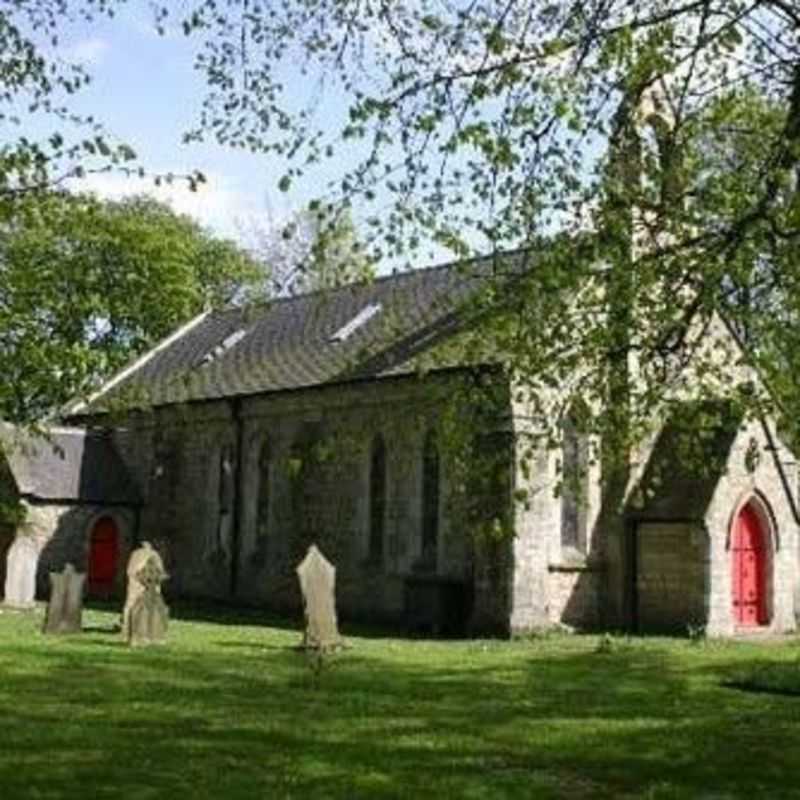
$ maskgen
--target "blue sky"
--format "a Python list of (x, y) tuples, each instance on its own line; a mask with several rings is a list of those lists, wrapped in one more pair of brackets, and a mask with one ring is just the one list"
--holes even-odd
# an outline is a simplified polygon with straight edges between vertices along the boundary
[[(196, 193), (191, 193), (184, 181), (156, 188), (151, 178), (139, 179), (118, 174), (94, 174), (71, 187), (91, 191), (110, 198), (145, 192), (169, 203), (177, 211), (190, 214), (217, 233), (251, 245), (256, 239), (252, 231), (281, 228), (294, 212), (307, 207), (310, 200), (327, 193), (329, 183), (362, 160), (369, 142), (336, 141), (336, 156), (292, 185), (291, 192), (281, 192), (277, 186), (287, 165), (278, 157), (229, 149), (215, 143), (184, 145), (181, 137), (196, 124), (206, 91), (204, 76), (193, 69), (200, 37), (186, 37), (180, 32), (158, 35), (146, 0), (118, 4), (117, 17), (86, 23), (59, 24), (60, 54), (68, 61), (83, 63), (94, 81), (76, 97), (67, 99), (71, 110), (95, 116), (115, 138), (130, 145), (138, 154), (139, 162), (150, 174), (203, 172), (208, 182)], [(286, 92), (294, 110), (313, 108), (315, 126), (337, 134), (347, 113), (348, 100), (339, 89), (320, 100), (317, 81), (302, 75), (299, 66), (289, 65), (285, 73)], [(357, 226), (364, 215), (379, 219), (392, 198), (378, 186), (376, 201), (355, 209), (354, 216)], [(425, 242), (425, 250), (416, 257), (421, 264), (452, 259), (452, 254), (437, 244)], [(378, 266), (379, 271), (405, 266), (405, 258), (385, 256)], [(53, 132), (39, 122), (26, 130), (35, 140)], [(380, 95), (380, 79), (367, 70), (370, 91)], [(473, 229), (464, 231), (478, 249), (487, 245)], [(465, 150), (457, 155), (465, 172), (474, 153)], [(359, 230), (363, 240), (367, 242), (368, 226)], [(450, 169), (460, 164), (450, 157)], [(379, 37), (374, 46), (387, 46)], [(389, 155), (401, 157), (402, 153), (389, 151)], [(470, 193), (468, 178), (463, 191)]]
[(286, 219), (294, 209), (305, 206), (322, 181), (295, 186), (289, 195), (276, 188), (284, 167), (278, 158), (232, 150), (213, 143), (183, 145), (181, 135), (195, 123), (205, 87), (201, 76), (193, 71), (194, 40), (177, 33), (165, 37), (157, 35), (145, 5), (123, 6), (117, 18), (69, 26), (61, 30), (63, 55), (68, 59), (83, 63), (93, 77), (93, 83), (69, 102), (72, 109), (95, 116), (111, 134), (133, 147), (147, 171), (183, 173), (198, 169), (206, 175), (209, 184), (194, 194), (181, 182), (157, 190), (150, 179), (141, 180), (112, 174), (92, 175), (81, 186), (112, 198), (134, 192), (147, 192), (169, 202), (176, 210), (191, 214), (220, 234), (245, 239), (252, 224), (268, 227)]

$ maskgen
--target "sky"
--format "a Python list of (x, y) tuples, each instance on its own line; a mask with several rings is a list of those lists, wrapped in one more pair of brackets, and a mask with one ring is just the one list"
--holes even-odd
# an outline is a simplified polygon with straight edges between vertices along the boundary
[(69, 102), (71, 110), (95, 116), (114, 137), (132, 146), (148, 173), (187, 173), (200, 169), (208, 181), (197, 193), (189, 191), (184, 181), (156, 188), (151, 178), (140, 179), (119, 174), (94, 174), (71, 187), (91, 190), (104, 197), (115, 198), (143, 191), (169, 203), (177, 211), (191, 215), (218, 234), (246, 241), (252, 238), (252, 226), (267, 227), (279, 225), (311, 199), (313, 187), (296, 186), (290, 194), (276, 188), (284, 168), (279, 159), (229, 149), (216, 144), (182, 144), (181, 136), (196, 121), (205, 88), (202, 77), (192, 69), (195, 41), (178, 33), (160, 37), (152, 23), (145, 3), (124, 6), (115, 19), (63, 27), (60, 49), (66, 59), (82, 63), (94, 78), (91, 84)]
[[(181, 137), (197, 123), (206, 91), (205, 76), (194, 69), (196, 50), (200, 45), (200, 36), (187, 37), (177, 30), (165, 36), (158, 35), (148, 0), (131, 0), (113, 5), (119, 11), (114, 19), (59, 24), (59, 53), (65, 60), (81, 63), (93, 77), (92, 83), (68, 101), (71, 110), (95, 117), (113, 137), (133, 147), (139, 163), (151, 174), (202, 172), (208, 181), (194, 194), (185, 181), (154, 187), (152, 177), (140, 179), (116, 173), (91, 174), (84, 181), (70, 183), (70, 189), (93, 191), (108, 199), (144, 192), (169, 203), (174, 210), (190, 215), (219, 235), (234, 238), (246, 246), (256, 246), (265, 231), (282, 229), (294, 212), (307, 208), (310, 201), (326, 193), (329, 183), (363, 160), (368, 142), (336, 141), (336, 156), (301, 180), (294, 180), (290, 192), (282, 192), (278, 186), (287, 164), (278, 157), (230, 149), (213, 142), (184, 144)], [(314, 125), (335, 135), (341, 128), (352, 100), (331, 85), (321, 100), (316, 82), (303, 76), (298, 65), (290, 65), (283, 76), (293, 111), (312, 109)], [(377, 201), (355, 209), (353, 215), (357, 227), (365, 215), (378, 220), (394, 199), (376, 187)], [(453, 254), (435, 242), (426, 242), (424, 252), (414, 256), (420, 266), (453, 259)], [(51, 120), (30, 125), (31, 139), (45, 138), (61, 126)], [(378, 273), (407, 266), (404, 257), (385, 255), (377, 266)], [(460, 166), (467, 173), (469, 151), (449, 157), (450, 170)], [(487, 246), (474, 229), (464, 231), (479, 251)], [(364, 70), (373, 92), (380, 96), (380, 79)], [(402, 153), (389, 149), (382, 157), (401, 161)], [(359, 235), (366, 243), (371, 229), (360, 226)], [(373, 44), (382, 51), (386, 48), (383, 38)]]

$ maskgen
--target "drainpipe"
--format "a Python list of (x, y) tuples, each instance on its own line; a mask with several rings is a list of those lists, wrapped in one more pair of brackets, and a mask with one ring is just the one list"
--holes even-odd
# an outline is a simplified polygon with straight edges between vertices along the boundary
[(231, 559), (229, 593), (231, 599), (235, 598), (237, 593), (239, 572), (239, 552), (241, 536), (240, 531), (242, 487), (244, 464), (244, 427), (241, 412), (241, 398), (235, 397), (230, 400), (231, 413), (235, 431), (235, 463), (231, 517)]

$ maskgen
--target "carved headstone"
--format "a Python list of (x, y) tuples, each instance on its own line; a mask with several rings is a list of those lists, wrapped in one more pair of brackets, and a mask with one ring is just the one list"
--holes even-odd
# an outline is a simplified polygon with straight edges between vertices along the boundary
[(49, 572), (51, 590), (43, 629), (43, 633), (81, 633), (82, 627), (83, 591), (86, 577), (85, 573), (78, 573), (72, 564), (68, 562), (61, 573), (55, 572)]
[(315, 545), (311, 545), (305, 557), (296, 569), (304, 602), (305, 628), (303, 647), (326, 650), (341, 644), (337, 623), (335, 604), (335, 568), (326, 559)]
[(133, 551), (129, 559), (127, 570), (128, 583), (126, 600), (123, 612), (123, 634), (127, 642), (132, 645), (141, 645), (163, 643), (166, 639), (169, 611), (161, 595), (161, 584), (168, 577), (159, 554), (148, 542), (144, 542), (141, 547)]
[(36, 579), (39, 555), (39, 548), (35, 540), (28, 536), (17, 536), (7, 552), (6, 576), (4, 592), (4, 601), (7, 606), (23, 609), (34, 607)]

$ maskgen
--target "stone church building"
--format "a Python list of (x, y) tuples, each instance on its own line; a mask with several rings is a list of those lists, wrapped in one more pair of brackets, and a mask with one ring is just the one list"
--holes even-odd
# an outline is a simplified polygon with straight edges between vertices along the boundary
[[(370, 283), (204, 314), (185, 325), (66, 414), (67, 427), (15, 447), (5, 431), (4, 484), (21, 499), (29, 516), (13, 531), (6, 526), (5, 547), (24, 536), (36, 543), (40, 589), (49, 570), (71, 559), (88, 568), (90, 592), (100, 595), (120, 592), (127, 552), (143, 538), (159, 548), (170, 576), (164, 592), (170, 597), (214, 599), (298, 614), (301, 605), (294, 568), (313, 541), (336, 566), (339, 618), (385, 620), (428, 632), (524, 632), (560, 623), (576, 626), (685, 631), (701, 625), (712, 635), (729, 635), (739, 630), (793, 631), (799, 570), (795, 463), (769, 421), (744, 421), (721, 399), (702, 411), (716, 411), (704, 434), (712, 438), (714, 457), (702, 474), (692, 475), (680, 457), (682, 437), (678, 420), (665, 420), (631, 469), (625, 491), (613, 503), (605, 496), (599, 466), (589, 466), (587, 438), (565, 423), (561, 447), (530, 451), (524, 434), (530, 414), (490, 358), (466, 361), (447, 345), (464, 331), (461, 310), (486, 279), (488, 265), (469, 272), (452, 265), (383, 277)], [(475, 392), (491, 397), (491, 413), (468, 415)], [(453, 447), (447, 434), (463, 414), (469, 434)]]

